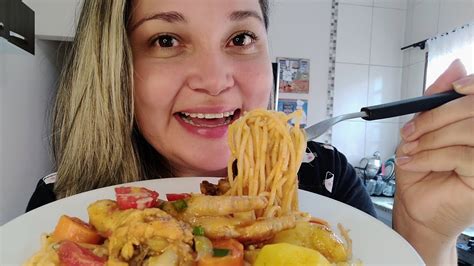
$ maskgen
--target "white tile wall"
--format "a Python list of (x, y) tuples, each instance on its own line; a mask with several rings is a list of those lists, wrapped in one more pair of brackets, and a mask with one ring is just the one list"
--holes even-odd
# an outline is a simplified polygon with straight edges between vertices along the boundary
[(391, 8), (402, 9), (407, 9), (407, 0), (374, 0), (374, 6), (377, 7)]
[(438, 32), (441, 33), (450, 31), (469, 22), (474, 22), (474, 0), (441, 0), (440, 7), (440, 13), (438, 25)]
[[(408, 66), (404, 66), (402, 71), (401, 88), (401, 99), (405, 99), (409, 97), (407, 97), (408, 89), (408, 77), (409, 75)], [(410, 116), (407, 115), (399, 117), (399, 121), (400, 123), (404, 123), (410, 119), (412, 117)], [(409, 55), (408, 51), (405, 54)]]
[(354, 121), (344, 121), (334, 126), (332, 132), (332, 145), (345, 155), (349, 163), (350, 163), (356, 167), (363, 156), (364, 158), (365, 150), (366, 123), (367, 122)]
[[(401, 50), (405, 36), (405, 26), (407, 1), (401, 0), (381, 0), (367, 1), (347, 0), (342, 2), (339, 9), (336, 60), (336, 74), (334, 98), (334, 115), (358, 111), (361, 107), (399, 100), (401, 96), (402, 68), (404, 62)], [(333, 129), (332, 144), (347, 156), (350, 163), (357, 165), (361, 158), (372, 155), (378, 149), (385, 158), (392, 153), (398, 141), (398, 134), (400, 125), (398, 117), (374, 123), (366, 129), (367, 122), (360, 119), (355, 119), (338, 124)], [(405, 54), (406, 62), (409, 62), (409, 54)]]
[[(392, 67), (370, 66), (369, 73), (368, 105), (376, 105), (389, 102), (396, 101), (401, 99), (401, 91), (402, 71), (402, 67)], [(398, 123), (398, 118), (388, 118), (390, 119), (379, 120), (382, 122), (391, 122)]]
[(408, 76), (407, 91), (405, 94), (406, 98), (416, 97), (421, 96), (424, 90), (423, 86), (424, 78), (424, 73), (425, 63), (423, 62), (419, 62), (408, 67)]
[(425, 1), (428, 1), (426, 0), (408, 0), (411, 1), (411, 2), (412, 5), (416, 5), (421, 3)]
[(363, 107), (367, 105), (367, 97), (368, 83), (369, 65), (358, 65), (352, 64), (336, 63), (336, 73), (334, 97), (334, 107), (333, 112), (335, 116), (347, 113), (358, 112), (362, 106)]
[(338, 12), (338, 23), (336, 55), (336, 62), (368, 64), (369, 63), (370, 49), (370, 43), (372, 19), (372, 7), (349, 5), (340, 4)]
[(399, 136), (399, 123), (389, 123), (371, 122), (367, 122), (366, 129), (365, 152), (366, 155), (372, 155), (375, 151), (379, 151), (381, 155), (381, 160), (386, 160), (395, 153), (396, 148), (400, 141)]
[(390, 67), (374, 66), (370, 66), (369, 81), (369, 93), (368, 104), (371, 105), (386, 103), (386, 102), (399, 100), (401, 96), (400, 88), (401, 88), (402, 69), (399, 67)]
[[(403, 99), (417, 97), (422, 96), (423, 92), (424, 74), (425, 62), (423, 61), (404, 67), (402, 75), (401, 98)], [(399, 118), (400, 123), (405, 123), (413, 117), (413, 115), (407, 115)]]
[(369, 6), (373, 6), (373, 4), (374, 0), (340, 0), (339, 3), (340, 4), (345, 4), (358, 5)]
[(412, 26), (408, 26), (412, 28), (411, 36), (409, 36), (409, 40), (408, 44), (424, 40), (431, 37), (435, 36), (438, 30), (437, 28), (438, 22), (439, 12), (439, 8), (440, 0), (425, 0), (420, 3), (414, 5), (413, 11)]
[(423, 62), (425, 61), (425, 57), (426, 55), (427, 49), (414, 48), (412, 49), (408, 49), (407, 51), (409, 55), (409, 61), (408, 65), (411, 65), (416, 63)]
[(331, 1), (326, 0), (322, 1), (318, 0), (301, 0), (295, 3), (295, 0), (286, 0), (282, 2), (274, 2), (270, 8), (269, 46), (270, 50), (270, 54), (274, 61), (276, 57), (285, 57), (306, 58), (310, 59), (310, 88), (308, 110), (308, 124), (316, 123), (326, 117), (326, 106), (328, 79), (328, 64), (330, 24)]
[(405, 19), (406, 11), (397, 9), (379, 8), (374, 8), (373, 11), (372, 36), (371, 41), (371, 49), (370, 64), (376, 65), (393, 66), (401, 67), (403, 63), (402, 51), (399, 49), (402, 47), (404, 39)]

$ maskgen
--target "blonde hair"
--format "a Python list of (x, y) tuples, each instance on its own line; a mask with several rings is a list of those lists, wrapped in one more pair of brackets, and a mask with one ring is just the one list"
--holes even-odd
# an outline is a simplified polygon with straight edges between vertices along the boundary
[(126, 28), (130, 11), (130, 2), (123, 0), (106, 1), (100, 0), (88, 0), (84, 3), (79, 21), (75, 39), (62, 71), (52, 118), (53, 127), (52, 134), (53, 155), (57, 166), (57, 180), (55, 184), (55, 194), (60, 198), (100, 187), (150, 178), (156, 178), (160, 173), (149, 171), (152, 167), (144, 166), (146, 158), (158, 157), (154, 163), (160, 164), (161, 158), (163, 175), (170, 174), (165, 160), (158, 155), (141, 136), (134, 125), (133, 98), (133, 72), (132, 55)]

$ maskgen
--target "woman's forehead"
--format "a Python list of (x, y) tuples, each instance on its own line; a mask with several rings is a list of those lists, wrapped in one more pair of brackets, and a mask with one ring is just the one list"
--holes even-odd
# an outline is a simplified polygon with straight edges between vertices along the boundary
[[(232, 18), (233, 13), (235, 16), (236, 11), (244, 11), (253, 13), (262, 19), (261, 9), (258, 0), (132, 0), (132, 26), (144, 19), (152, 17), (156, 15), (165, 13), (175, 15), (175, 19), (181, 20), (184, 22), (193, 23), (205, 19), (227, 19)], [(167, 17), (172, 19), (172, 17)]]

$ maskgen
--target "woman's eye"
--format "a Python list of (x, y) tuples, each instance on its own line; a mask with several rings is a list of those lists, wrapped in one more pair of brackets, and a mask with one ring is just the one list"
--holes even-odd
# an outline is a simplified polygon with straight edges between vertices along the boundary
[(178, 40), (174, 37), (170, 35), (160, 35), (153, 40), (153, 44), (154, 46), (158, 46), (162, 48), (169, 48), (174, 47), (179, 45), (179, 44)]
[(236, 35), (231, 39), (230, 47), (231, 46), (240, 46), (244, 47), (249, 45), (256, 41), (257, 39), (255, 35), (251, 33), (240, 33)]

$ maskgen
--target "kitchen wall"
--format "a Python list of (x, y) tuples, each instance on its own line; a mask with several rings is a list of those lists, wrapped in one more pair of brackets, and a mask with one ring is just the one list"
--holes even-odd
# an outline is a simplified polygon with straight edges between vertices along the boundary
[(0, 132), (1, 136), (0, 147), (0, 225), (23, 213), (39, 178), (49, 173), (52, 168), (49, 150), (49, 123), (46, 114), (50, 107), (50, 101), (54, 94), (58, 71), (56, 62), (58, 42), (37, 40), (34, 56), (9, 43), (4, 39), (0, 37)]
[(310, 59), (310, 88), (308, 106), (308, 124), (312, 124), (326, 118), (326, 104), (327, 96), (329, 55), (329, 39), (331, 11), (331, 0), (276, 0), (270, 2), (269, 46), (272, 60), (276, 63), (276, 57), (282, 57), (303, 58)]
[[(474, 22), (474, 0), (409, 0), (407, 7), (406, 27), (405, 36), (405, 44), (408, 45), (433, 37), (439, 34), (445, 33), (470, 22)], [(402, 98), (421, 96), (423, 92), (424, 88), (425, 56), (428, 49), (411, 48), (403, 51), (403, 66), (402, 85), (401, 92)], [(401, 124), (406, 122), (413, 116), (405, 116), (400, 119)]]
[[(402, 77), (403, 57), (400, 49), (404, 43), (405, 21), (407, 10), (407, 1), (401, 0), (341, 0), (338, 9), (336, 59), (336, 66), (334, 100), (334, 116), (359, 111), (361, 107), (398, 100), (402, 97), (400, 90)], [(393, 118), (374, 122), (366, 122), (360, 119), (354, 119), (340, 123), (333, 128), (332, 144), (347, 156), (349, 162), (357, 166), (361, 158), (365, 156), (371, 156), (375, 151), (379, 151), (384, 160), (393, 154), (399, 141), (399, 118)]]

